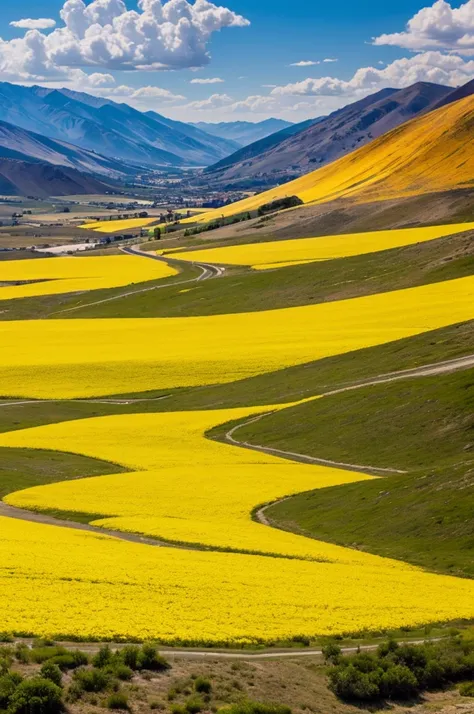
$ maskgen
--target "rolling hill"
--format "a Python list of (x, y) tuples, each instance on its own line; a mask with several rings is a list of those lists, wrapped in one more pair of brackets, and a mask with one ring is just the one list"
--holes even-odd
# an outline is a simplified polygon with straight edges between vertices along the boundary
[(253, 187), (263, 187), (294, 178), (316, 167), (328, 164), (366, 144), (414, 117), (430, 109), (452, 93), (452, 88), (424, 82), (419, 82), (407, 88), (398, 90), (387, 88), (336, 111), (327, 117), (288, 135), (283, 132), (262, 143), (254, 144), (206, 169), (206, 178), (209, 182), (242, 188)]
[(75, 144), (81, 148), (136, 165), (147, 166), (206, 166), (219, 160), (236, 149), (236, 143), (212, 137), (199, 130), (165, 118), (153, 112), (151, 116), (126, 105), (64, 89), (55, 90), (37, 86), (29, 87), (2, 82), (0, 86), (0, 120), (59, 141)]
[(263, 138), (292, 126), (291, 122), (274, 118), (255, 123), (246, 121), (228, 122), (213, 123), (199, 122), (191, 125), (214, 136), (222, 138), (236, 142), (241, 147), (248, 145)]
[(296, 195), (305, 203), (324, 203), (341, 197), (359, 203), (397, 198), (472, 186), (474, 179), (474, 96), (469, 96), (458, 101), (407, 122), (354, 152), (328, 165), (295, 180), (244, 200), (201, 215), (198, 222), (207, 222), (218, 218), (256, 209), (262, 205), (282, 197)]
[(108, 191), (110, 187), (93, 177), (67, 167), (62, 167), (40, 162), (35, 163), (10, 159), (0, 159), (0, 194), (8, 196), (15, 195), (44, 198), (51, 196), (102, 194)]

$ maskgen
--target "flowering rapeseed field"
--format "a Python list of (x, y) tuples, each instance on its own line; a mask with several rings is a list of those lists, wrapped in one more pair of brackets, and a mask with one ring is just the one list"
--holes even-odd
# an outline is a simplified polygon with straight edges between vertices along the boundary
[(0, 518), (0, 607), (3, 629), (50, 636), (61, 635), (88, 638), (159, 638), (168, 642), (182, 640), (212, 643), (282, 639), (303, 633), (312, 636), (415, 625), (427, 622), (474, 616), (474, 582), (467, 580), (431, 574), (401, 564), (380, 569), (345, 563), (321, 563), (228, 553), (203, 552), (147, 546), (72, 530)]
[(81, 225), (81, 228), (101, 233), (111, 233), (149, 226), (157, 221), (157, 217), (152, 217), (148, 218), (139, 218), (110, 221), (100, 221), (88, 223)]
[(52, 295), (124, 286), (133, 283), (139, 283), (175, 275), (177, 271), (161, 261), (145, 260), (141, 257), (128, 255), (110, 256), (63, 257), (0, 262), (0, 282), (34, 281), (28, 284), (5, 286), (0, 289), (0, 300), (46, 295)]
[(465, 149), (472, 146), (472, 117), (474, 109), (474, 97), (470, 96), (425, 115), (420, 116), (391, 131), (361, 148), (315, 171), (265, 192), (226, 206), (201, 214), (198, 218), (188, 219), (182, 222), (208, 222), (220, 218), (254, 210), (266, 203), (288, 196), (296, 195), (305, 203), (323, 203), (343, 197), (362, 202), (391, 199), (437, 191), (446, 191), (454, 188), (471, 187), (474, 168), (474, 152)]
[(297, 463), (209, 440), (204, 435), (211, 427), (274, 407), (257, 407), (225, 410), (109, 416), (56, 424), (0, 435), (0, 446), (35, 448), (74, 452), (122, 464), (135, 472), (71, 481), (33, 488), (6, 496), (5, 500), (12, 505), (33, 510), (49, 508), (103, 514), (108, 517), (95, 523), (105, 527), (147, 534), (169, 540), (246, 551), (256, 551), (336, 562), (374, 564), (379, 560), (378, 567), (394, 567), (389, 561), (270, 528), (252, 521), (250, 515), (254, 507), (295, 493), (372, 478), (363, 474)]
[(223, 264), (252, 266), (254, 269), (261, 270), (305, 263), (366, 254), (433, 240), (442, 237), (474, 229), (474, 223), (458, 224), (369, 232), (280, 241), (247, 244), (180, 253), (176, 257), (182, 260)]
[(27, 321), (23, 322), (0, 322), (0, 393), (4, 396), (24, 396), (44, 398), (68, 398), (143, 392), (156, 389), (229, 382), (303, 363), (411, 336), (474, 318), (474, 276), (445, 282), (337, 302), (255, 313), (179, 318)]

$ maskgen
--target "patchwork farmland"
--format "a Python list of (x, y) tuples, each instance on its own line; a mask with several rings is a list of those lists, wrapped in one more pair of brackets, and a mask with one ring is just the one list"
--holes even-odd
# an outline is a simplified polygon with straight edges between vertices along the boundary
[[(299, 634), (314, 640), (328, 635), (347, 636), (474, 618), (474, 585), (459, 573), (416, 565), (408, 551), (392, 557), (335, 543), (276, 528), (255, 515), (262, 506), (303, 492), (318, 493), (378, 482), (380, 491), (403, 470), (367, 457), (364, 467), (354, 458), (315, 463), (289, 448), (279, 453), (245, 449), (236, 437), (219, 442), (235, 424), (266, 424), (261, 416), (270, 412), (283, 419), (300, 405), (315, 410), (329, 398), (311, 381), (332, 360), (336, 380), (338, 362), (367, 358), (383, 349), (396, 355), (400, 345), (430, 342), (437, 335), (474, 320), (474, 279), (470, 276), (332, 302), (228, 314), (186, 316), (186, 302), (180, 317), (121, 317), (122, 307), (139, 295), (150, 303), (160, 300), (160, 289), (144, 291), (148, 282), (183, 300), (201, 288), (199, 281), (184, 289), (172, 281), (188, 260), (264, 267), (268, 263), (285, 274), (290, 253), (305, 271), (325, 260), (340, 263), (359, 253), (409, 250), (413, 243), (435, 248), (441, 240), (459, 241), (472, 224), (298, 240), (293, 251), (291, 241), (173, 254), (172, 266), (152, 254), (9, 261), (2, 270), (6, 305), (20, 304), (36, 295), (59, 300), (62, 293), (86, 291), (86, 300), (102, 309), (93, 292), (121, 288), (124, 296), (105, 303), (115, 316), (87, 318), (54, 310), (49, 319), (3, 320), (0, 366), (2, 396), (0, 450), (4, 454), (64, 455), (66, 473), (68, 454), (108, 465), (107, 472), (62, 479), (61, 468), (52, 482), (33, 469), (30, 482), (4, 492), (1, 538), (4, 583), (2, 590), (5, 629), (18, 634), (89, 639), (131, 639), (238, 646), (245, 643), (287, 642)], [(292, 370), (308, 371), (304, 394), (292, 394), (284, 384)], [(233, 389), (235, 406), (223, 408), (220, 401), (205, 397), (221, 387)], [(233, 278), (224, 276), (207, 282), (219, 291)], [(423, 383), (422, 360), (415, 360), (413, 379)], [(364, 380), (381, 379), (376, 360)], [(20, 270), (27, 284), (8, 287)], [(76, 530), (75, 522), (90, 523), (94, 532)], [(253, 268), (241, 267), (240, 279), (252, 278)], [(343, 380), (347, 388), (357, 384), (357, 372)], [(139, 535), (155, 540), (160, 547), (139, 543)], [(34, 519), (11, 518), (17, 513), (35, 513)], [(453, 369), (469, 369), (470, 363), (455, 362)], [(389, 373), (405, 366), (396, 358)]]

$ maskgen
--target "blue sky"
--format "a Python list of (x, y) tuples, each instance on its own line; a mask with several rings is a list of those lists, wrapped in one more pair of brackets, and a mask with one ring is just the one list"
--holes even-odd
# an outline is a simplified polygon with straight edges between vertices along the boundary
[[(71, 38), (52, 28), (27, 29), (29, 21), (44, 18), (56, 21), (56, 29), (65, 27), (58, 14), (66, 3), (69, 16), (93, 6), (94, 17), (120, 17), (119, 3), (126, 3), (126, 9), (145, 13), (157, 0), (141, 0), (149, 6), (137, 6), (137, 0), (53, 0), (19, 0), (3, 7), (0, 19), (0, 35), (6, 43), (0, 46), (0, 79), (51, 86), (66, 86), (129, 102), (141, 109), (154, 109), (174, 118), (209, 121), (248, 119), (255, 121), (274, 115), (296, 121), (323, 114), (385, 86), (404, 86), (418, 80), (460, 84), (474, 77), (474, 40), (466, 43), (465, 36), (474, 35), (474, 0), (463, 3), (438, 0), (434, 3), (412, 0), (379, 0), (323, 2), (303, 0), (219, 0), (231, 12), (226, 14), (219, 7), (212, 11), (217, 31), (204, 35), (197, 14), (191, 42), (178, 32), (172, 40), (181, 47), (172, 53), (159, 51), (160, 19), (156, 28), (157, 40), (151, 39), (151, 50), (139, 46), (133, 57), (117, 60), (114, 53), (122, 39), (99, 27), (99, 34), (107, 35), (107, 46), (94, 47), (84, 35), (73, 37), (77, 23), (67, 20)], [(145, 72), (139, 58), (144, 53), (150, 64)], [(360, 68), (374, 68), (361, 76), (355, 75)], [(307, 66), (291, 66), (302, 61), (315, 63)], [(209, 85), (200, 81), (213, 79), (221, 80)], [(13, 27), (9, 23), (23, 21), (22, 27)], [(182, 6), (185, 0), (170, 0)], [(206, 50), (211, 58), (207, 65), (205, 58)], [(201, 66), (189, 68), (194, 61)]]

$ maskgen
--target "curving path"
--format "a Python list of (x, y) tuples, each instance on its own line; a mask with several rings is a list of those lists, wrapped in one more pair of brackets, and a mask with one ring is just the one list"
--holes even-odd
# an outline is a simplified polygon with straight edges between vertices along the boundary
[[(0, 501), (0, 516), (5, 516), (22, 520), (50, 525), (94, 532), (128, 541), (155, 546), (177, 547), (189, 550), (202, 550), (202, 546), (195, 544), (175, 544), (164, 540), (148, 538), (138, 534), (128, 533), (61, 519), (49, 515), (17, 508)], [(391, 382), (399, 380), (446, 373), (468, 368), (474, 366), (474, 354), (455, 359), (422, 366), (412, 369), (390, 373), (362, 381), (319, 395), (315, 399), (378, 384)], [(226, 433), (225, 440), (232, 445), (271, 454), (275, 454), (294, 461), (324, 465), (336, 466), (342, 469), (365, 472), (377, 475), (384, 473), (405, 473), (399, 471), (368, 466), (333, 462), (306, 455), (238, 441), (235, 437), (236, 432), (240, 429), (258, 419), (262, 419), (275, 412), (271, 411), (261, 414), (235, 426)], [(276, 502), (263, 505), (254, 515), (258, 521), (264, 525), (271, 526), (265, 515), (265, 510)], [(5, 407), (23, 402), (10, 402), (0, 405), (0, 407)], [(37, 400), (33, 403), (57, 401), (64, 400)], [(126, 400), (116, 400), (111, 403), (124, 403)], [(214, 550), (210, 547), (206, 550)]]
[(223, 276), (225, 272), (225, 268), (215, 266), (210, 264), (186, 261), (181, 261), (177, 259), (170, 259), (148, 252), (140, 250), (139, 246), (121, 247), (121, 252), (130, 255), (138, 256), (162, 262), (179, 267), (185, 267), (194, 266), (202, 272), (196, 277), (178, 281), (161, 283), (153, 286), (131, 291), (93, 302), (65, 309), (52, 313), (54, 315), (61, 314), (118, 300), (123, 298), (164, 288), (199, 282), (210, 279)]

